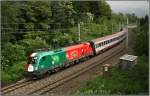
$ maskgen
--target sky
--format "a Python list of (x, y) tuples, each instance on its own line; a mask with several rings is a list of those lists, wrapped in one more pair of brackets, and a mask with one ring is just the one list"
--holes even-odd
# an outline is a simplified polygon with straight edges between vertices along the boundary
[(149, 4), (148, 0), (143, 1), (141, 0), (142, 1), (136, 0), (138, 1), (134, 0), (136, 1), (129, 1), (125, 0), (127, 1), (122, 0), (118, 1), (120, 0), (108, 0), (107, 2), (110, 6), (113, 11), (117, 13), (119, 12), (126, 13), (135, 13), (136, 16), (141, 17), (145, 16), (145, 15), (150, 13), (148, 13), (149, 9)]

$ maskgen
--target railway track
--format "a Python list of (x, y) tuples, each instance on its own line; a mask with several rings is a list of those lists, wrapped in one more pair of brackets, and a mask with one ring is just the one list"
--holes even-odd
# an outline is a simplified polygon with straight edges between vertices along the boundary
[(117, 46), (121, 46), (119, 47), (115, 47), (110, 50), (107, 50), (110, 52), (103, 53), (99, 56), (97, 56), (87, 61), (83, 62), (84, 63), (86, 64), (80, 64), (76, 66), (70, 67), (73, 69), (67, 68), (68, 69), (61, 72), (57, 72), (59, 73), (50, 76), (46, 78), (39, 80), (32, 82), (34, 81), (25, 81), (21, 83), (14, 85), (11, 87), (4, 88), (1, 90), (3, 95), (8, 94), (8, 95), (21, 94), (28, 94), (26, 95), (36, 94), (40, 95), (50, 91), (51, 90), (56, 88), (56, 87), (61, 85), (68, 81), (73, 79), (79, 76), (84, 73), (103, 62), (116, 55), (122, 51), (123, 51), (124, 47), (122, 49), (121, 44)]
[(29, 93), (29, 95), (34, 94), (42, 95), (61, 85), (68, 81), (69, 81), (77, 77), (93, 68), (101, 63), (102, 63), (109, 59), (113, 56), (117, 55), (118, 54), (122, 51), (123, 51), (123, 48), (119, 50), (116, 51), (118, 52), (114, 52), (110, 55), (103, 57), (102, 61), (101, 59), (92, 63), (92, 64), (89, 65), (91, 66), (87, 66), (83, 69), (78, 70), (78, 72), (74, 72), (62, 78), (57, 80), (54, 82), (47, 84), (47, 85), (33, 91)]
[(33, 81), (29, 79), (25, 79), (21, 80), (21, 81), (16, 83), (16, 84), (11, 85), (7, 87), (2, 88), (1, 90), (1, 94), (4, 95), (9, 93), (10, 92), (20, 88), (28, 85), (32, 83)]

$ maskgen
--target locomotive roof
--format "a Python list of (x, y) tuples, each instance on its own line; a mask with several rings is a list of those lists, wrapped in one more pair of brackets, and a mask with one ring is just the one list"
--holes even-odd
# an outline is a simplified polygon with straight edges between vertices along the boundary
[(88, 44), (88, 42), (86, 42), (76, 45), (74, 45), (66, 47), (64, 47), (68, 50), (76, 48), (80, 48), (81, 47), (85, 44)]
[(60, 52), (65, 51), (64, 48), (60, 48), (62, 49), (58, 49), (51, 51), (39, 51), (34, 53), (38, 53), (34, 56), (43, 56), (55, 54)]
[(124, 30), (122, 31), (121, 31), (111, 35), (109, 35), (95, 39), (91, 40), (91, 41), (95, 42), (99, 42), (100, 41), (109, 39), (115, 37), (124, 33), (126, 31)]

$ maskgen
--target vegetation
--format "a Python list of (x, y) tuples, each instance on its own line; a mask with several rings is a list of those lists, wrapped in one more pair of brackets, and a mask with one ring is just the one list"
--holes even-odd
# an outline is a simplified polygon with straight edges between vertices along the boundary
[(79, 22), (81, 26), (81, 41), (87, 41), (99, 37), (110, 34), (119, 30), (119, 26), (118, 22), (123, 25), (126, 25), (126, 21), (127, 17), (130, 17), (130, 23), (135, 22), (137, 18), (135, 15), (118, 13), (120, 14), (113, 13), (109, 5), (103, 0), (101, 1), (45, 1), (24, 1), (20, 2), (14, 1), (1, 1), (2, 14), (1, 18), (2, 36), (1, 34), (2, 40), (2, 47), (1, 45), (2, 51), (1, 59), (2, 65), (2, 84), (6, 84), (14, 82), (18, 80), (23, 77), (24, 69), (24, 64), (26, 64), (26, 59), (28, 55), (32, 52), (36, 51), (37, 49), (47, 47), (53, 49), (66, 46), (71, 45), (78, 42), (78, 28), (77, 26)]
[(148, 58), (144, 55), (142, 56), (141, 56), (137, 59), (139, 60), (138, 63), (133, 69), (129, 70), (122, 70), (116, 67), (113, 67), (112, 70), (112, 77), (100, 77), (102, 76), (97, 77), (94, 79), (85, 83), (84, 85), (76, 94), (80, 95), (82, 94), (91, 95), (95, 94), (96, 95), (110, 95), (108, 94), (117, 95), (127, 95), (131, 94), (144, 95), (148, 94), (148, 62)]
[(149, 33), (148, 28), (148, 16), (144, 16), (146, 17), (139, 19), (139, 23), (137, 27), (138, 29), (137, 28), (136, 40), (136, 44), (134, 50), (135, 48), (135, 54), (137, 55), (141, 55), (146, 54), (144, 55), (148, 56), (148, 52), (149, 48), (148, 47), (149, 42), (148, 38), (149, 34), (148, 31)]

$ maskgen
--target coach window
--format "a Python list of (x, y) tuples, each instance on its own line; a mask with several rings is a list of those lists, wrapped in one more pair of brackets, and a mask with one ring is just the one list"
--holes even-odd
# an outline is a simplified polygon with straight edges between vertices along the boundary
[(102, 47), (102, 42), (100, 44)]
[(96, 44), (96, 48), (98, 48), (98, 44)]
[(97, 49), (99, 47), (98, 43), (97, 45)]

